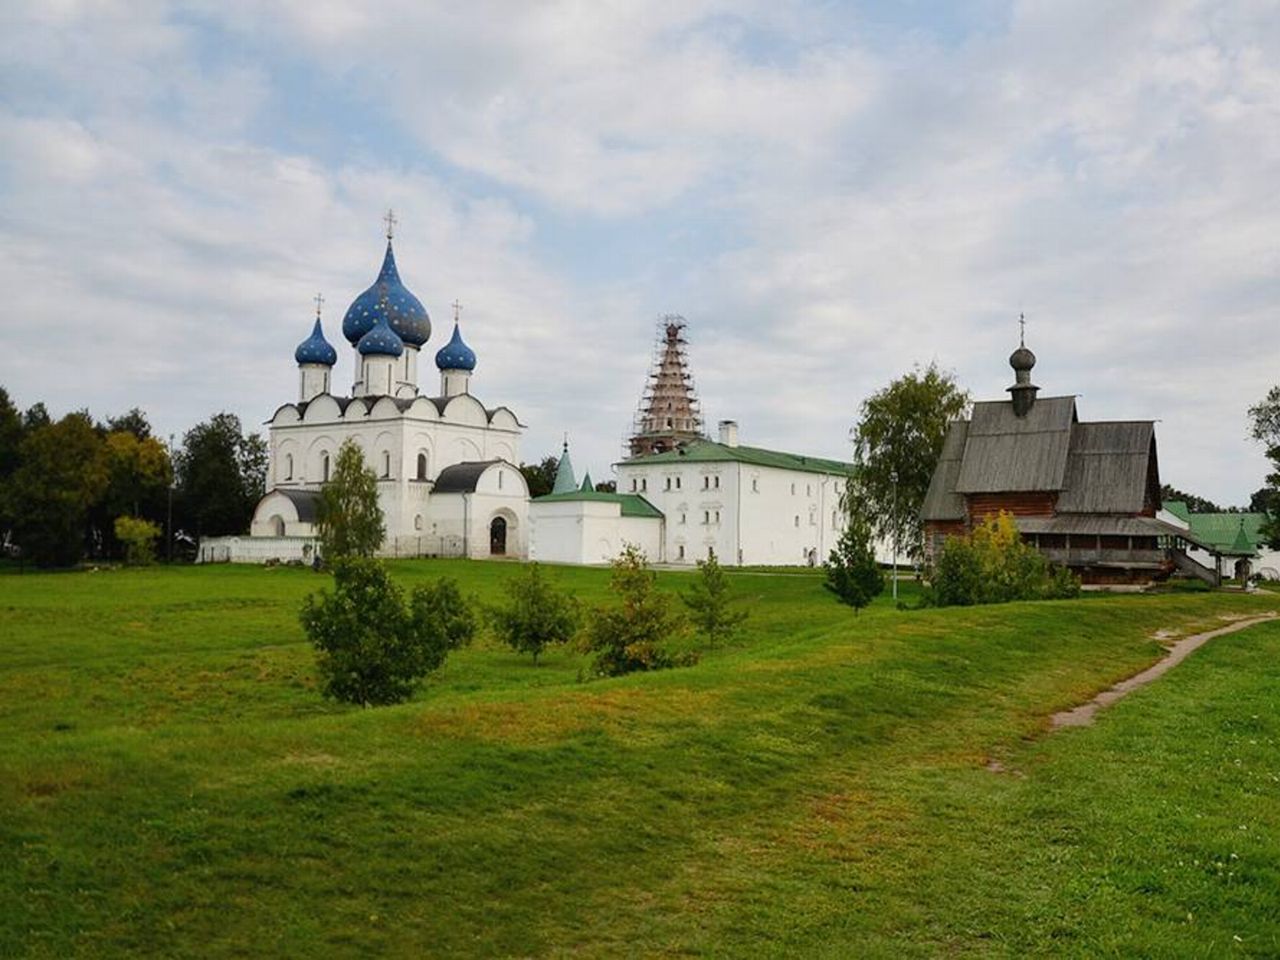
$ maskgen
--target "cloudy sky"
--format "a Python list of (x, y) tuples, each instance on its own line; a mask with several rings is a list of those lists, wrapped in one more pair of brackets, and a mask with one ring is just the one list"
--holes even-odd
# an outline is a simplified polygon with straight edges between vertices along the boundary
[(528, 461), (553, 451), (568, 430), (578, 463), (601, 477), (619, 453), (649, 365), (656, 316), (675, 311), (689, 318), (692, 362), (707, 420), (739, 419), (744, 443), (842, 457), (862, 398), (914, 365), (937, 361), (981, 399), (1002, 395), (1022, 310), (1044, 394), (1078, 393), (1084, 419), (1157, 418), (1163, 480), (1223, 502), (1242, 503), (1261, 484), (1266, 460), (1246, 436), (1245, 408), (1280, 379), (1280, 19), (1273, 2), (1030, 2), (711, 0), (558, 3), (289, 0), (273, 3), (43, 0), (0, 8), (0, 381), (22, 407), (43, 399), (56, 414), (87, 405), (98, 417), (142, 406), (163, 434), (225, 409), (256, 425), (297, 392), (292, 349), (309, 332), (315, 292), (326, 295), (326, 332), (341, 350), (336, 382), (349, 386), (353, 364), (338, 329), (345, 306), (374, 279), (381, 260), (384, 209), (395, 207), (400, 274), (433, 315), (429, 355), (448, 337), (451, 300), (462, 300), (464, 334), (480, 358), (472, 389), (485, 403), (511, 405), (529, 426), (521, 451)]

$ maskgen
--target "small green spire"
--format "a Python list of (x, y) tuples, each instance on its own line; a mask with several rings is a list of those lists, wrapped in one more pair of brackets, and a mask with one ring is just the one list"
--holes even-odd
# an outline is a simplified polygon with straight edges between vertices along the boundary
[(1247, 553), (1251, 554), (1256, 551), (1255, 545), (1248, 536), (1245, 530), (1245, 518), (1242, 516), (1237, 534), (1231, 548), (1233, 552), (1243, 555)]
[(579, 492), (594, 492), (594, 485), (591, 479), (589, 471), (584, 474), (584, 478)]
[(578, 490), (570, 457), (566, 437), (563, 447), (562, 455), (559, 461), (552, 491), (553, 494), (570, 493)]

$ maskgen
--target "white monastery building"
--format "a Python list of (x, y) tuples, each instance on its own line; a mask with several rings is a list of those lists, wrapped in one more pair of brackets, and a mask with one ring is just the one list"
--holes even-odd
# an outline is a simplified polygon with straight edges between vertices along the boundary
[(567, 451), (562, 457), (555, 492), (532, 501), (530, 512), (532, 535), (531, 558), (543, 561), (602, 564), (616, 556), (626, 542), (640, 546), (652, 562), (691, 566), (712, 554), (726, 565), (818, 565), (826, 560), (845, 526), (841, 501), (851, 466), (840, 462), (740, 445), (735, 421), (721, 421), (718, 442), (704, 438), (682, 441), (668, 450), (631, 457), (616, 464), (618, 493), (595, 492), (588, 479), (575, 489)]
[(352, 302), (345, 315), (341, 330), (351, 349), (355, 373), (350, 395), (336, 395), (332, 380), (339, 353), (324, 337), (319, 308), (311, 335), (296, 348), (298, 398), (280, 407), (269, 421), (268, 491), (256, 508), (248, 537), (227, 537), (201, 541), (201, 561), (309, 560), (313, 555), (320, 493), (344, 441), (355, 441), (378, 478), (378, 494), (388, 533), (382, 552), (389, 556), (526, 556), (528, 488), (518, 466), (521, 423), (506, 406), (487, 407), (470, 390), (477, 357), (462, 339), (457, 309), (451, 339), (434, 354), (440, 384), (433, 396), (419, 389), (419, 359), (433, 329), (427, 311), (399, 278), (392, 242), (393, 217), (388, 215), (387, 244), (382, 268), (375, 282)]

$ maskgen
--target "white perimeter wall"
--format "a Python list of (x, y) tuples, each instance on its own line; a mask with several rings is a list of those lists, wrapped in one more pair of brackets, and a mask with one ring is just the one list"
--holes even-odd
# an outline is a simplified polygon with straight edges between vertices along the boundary
[(596, 501), (564, 501), (545, 503), (533, 501), (529, 510), (531, 533), (529, 558), (537, 561), (582, 564), (606, 563), (615, 558), (627, 543), (638, 546), (652, 562), (663, 562), (662, 522), (660, 518), (622, 517), (620, 504)]

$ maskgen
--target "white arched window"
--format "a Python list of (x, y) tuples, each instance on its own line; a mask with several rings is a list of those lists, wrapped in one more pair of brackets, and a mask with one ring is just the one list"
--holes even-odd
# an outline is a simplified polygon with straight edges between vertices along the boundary
[(418, 480), (427, 480), (428, 464), (427, 456), (425, 452), (420, 452), (417, 457), (416, 476)]
[(330, 458), (328, 452), (323, 452), (321, 459), (321, 465), (322, 481), (327, 483), (330, 478)]
[(284, 460), (284, 470), (285, 474), (284, 479), (289, 480), (293, 479), (293, 459), (292, 454), (286, 454)]
[(383, 451), (383, 468), (382, 475), (385, 479), (390, 477), (391, 464), (390, 453), (387, 451)]
[(423, 519), (421, 515), (416, 515), (414, 519), (414, 529), (419, 531), (422, 530), (423, 524)]

